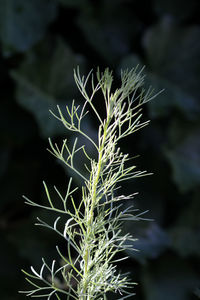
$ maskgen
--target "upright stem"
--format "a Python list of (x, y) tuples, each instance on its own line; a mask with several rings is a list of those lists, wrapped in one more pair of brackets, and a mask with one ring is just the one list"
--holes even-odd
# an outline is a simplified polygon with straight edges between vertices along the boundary
[[(91, 199), (90, 207), (89, 212), (89, 216), (87, 226), (87, 231), (85, 239), (87, 241), (91, 239), (89, 238), (91, 234), (93, 221), (94, 213), (94, 209), (96, 201), (97, 193), (97, 188), (101, 172), (102, 164), (102, 157), (107, 135), (107, 131), (110, 120), (110, 112), (108, 109), (108, 113), (106, 122), (104, 127), (103, 136), (102, 142), (99, 148), (99, 153), (97, 166), (98, 166), (94, 182), (92, 180), (93, 185)], [(89, 266), (88, 263), (90, 260), (91, 256), (90, 245), (88, 245), (85, 255), (84, 260), (84, 276), (85, 280), (83, 288), (83, 294), (85, 294), (85, 296), (81, 297), (80, 300), (90, 300), (90, 296), (86, 293), (88, 285), (87, 276), (89, 270)]]

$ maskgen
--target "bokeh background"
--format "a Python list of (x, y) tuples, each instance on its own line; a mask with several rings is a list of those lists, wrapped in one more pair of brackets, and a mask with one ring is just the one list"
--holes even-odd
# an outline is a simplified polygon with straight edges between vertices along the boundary
[[(118, 267), (124, 271), (130, 271), (131, 278), (139, 283), (135, 289), (136, 293), (135, 300), (194, 300), (198, 298), (200, 283), (200, 92), (200, 2), (196, 0), (140, 0), (0, 0), (0, 175), (0, 228), (1, 234), (0, 245), (0, 272), (1, 300), (21, 300), (26, 298), (16, 292), (25, 288), (24, 277), (20, 271), (21, 267), (27, 269), (29, 265), (40, 266), (42, 257), (49, 257), (54, 254), (56, 244), (62, 243), (56, 235), (33, 225), (37, 216), (43, 217), (47, 221), (51, 222), (54, 217), (48, 213), (26, 206), (21, 196), (24, 194), (38, 203), (45, 201), (42, 185), (42, 179), (46, 181), (50, 187), (56, 186), (64, 192), (70, 173), (46, 151), (49, 136), (59, 142), (66, 136), (70, 142), (73, 136), (62, 127), (49, 113), (49, 109), (55, 111), (57, 103), (62, 107), (69, 105), (74, 97), (81, 105), (83, 101), (73, 83), (73, 68), (79, 65), (81, 73), (85, 74), (91, 69), (110, 67), (118, 80), (121, 69), (145, 65), (146, 86), (152, 85), (158, 91), (164, 88), (164, 92), (144, 108), (144, 118), (153, 120), (149, 126), (128, 139), (124, 140), (123, 149), (133, 155), (142, 155), (134, 161), (140, 170), (146, 169), (155, 175), (128, 182), (123, 188), (124, 193), (140, 192), (134, 201), (134, 206), (142, 211), (149, 210), (145, 216), (155, 220), (124, 224), (124, 231), (129, 230), (139, 241), (133, 245), (141, 251), (129, 253), (130, 259)], [(96, 129), (96, 121), (91, 117), (85, 125), (85, 130), (92, 135)], [(103, 115), (102, 103), (98, 99), (97, 107)], [(81, 185), (76, 177), (75, 184)]]

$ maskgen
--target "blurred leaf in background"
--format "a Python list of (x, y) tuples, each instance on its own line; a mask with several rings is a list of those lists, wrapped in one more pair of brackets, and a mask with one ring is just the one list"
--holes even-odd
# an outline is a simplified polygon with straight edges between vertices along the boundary
[(143, 273), (144, 287), (145, 299), (150, 300), (165, 300), (169, 299), (176, 300), (185, 300), (192, 296), (194, 288), (199, 282), (197, 277), (194, 271), (188, 263), (180, 259), (168, 256), (165, 260), (153, 262), (147, 267), (144, 268)]
[[(173, 131), (174, 139), (177, 143), (165, 151), (166, 155), (170, 162), (172, 166), (173, 174), (173, 179), (179, 188), (181, 192), (185, 192), (189, 191), (194, 188), (198, 187), (200, 183), (200, 127), (197, 126), (187, 134), (187, 128), (184, 135), (181, 140), (178, 135), (174, 135), (178, 132), (175, 127), (175, 122), (174, 125), (170, 130)], [(184, 125), (181, 127), (184, 128)]]
[(199, 26), (192, 25), (185, 27), (176, 24), (172, 17), (167, 16), (163, 18), (161, 22), (150, 28), (147, 31), (143, 38), (143, 45), (145, 50), (145, 54), (150, 70), (161, 78), (166, 79), (174, 84), (178, 85), (182, 90), (194, 97), (199, 97), (199, 83), (200, 61), (200, 43), (199, 38), (200, 30)]
[(29, 51), (19, 69), (11, 72), (11, 73), (17, 84), (16, 95), (18, 102), (35, 116), (42, 136), (47, 137), (61, 134), (67, 131), (65, 129), (49, 112), (50, 109), (55, 110), (57, 105), (60, 104), (63, 106), (72, 102), (72, 96), (77, 95), (77, 89), (74, 83), (73, 76), (73, 70), (78, 64), (84, 71), (84, 59), (79, 55), (75, 55), (69, 47), (60, 39), (50, 40), (52, 39), (41, 42), (34, 50)]
[(56, 18), (57, 14), (57, 6), (56, 1), (52, 0), (42, 0), (44, 1), (36, 0), (32, 1), (16, 0), (0, 0), (0, 35), (2, 46), (3, 56), (10, 56), (16, 52), (23, 52), (29, 49), (43, 37), (50, 22), (51, 22)]
[[(131, 45), (139, 31), (141, 25), (139, 20), (132, 10), (131, 12), (126, 4), (119, 0), (115, 1), (100, 1), (95, 5), (82, 9), (80, 16), (77, 20), (77, 24), (83, 32), (85, 37), (90, 44), (93, 48), (107, 64), (113, 65), (121, 56), (126, 55), (130, 51)], [(123, 9), (123, 15), (121, 12)]]

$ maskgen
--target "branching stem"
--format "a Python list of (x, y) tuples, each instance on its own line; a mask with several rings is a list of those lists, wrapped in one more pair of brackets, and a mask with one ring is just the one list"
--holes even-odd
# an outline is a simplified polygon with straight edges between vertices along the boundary
[[(143, 87), (144, 77), (134, 69), (121, 72), (121, 88), (112, 91), (113, 75), (107, 68), (102, 74), (98, 69), (96, 76), (97, 84), (91, 71), (86, 78), (80, 75), (79, 68), (74, 73), (74, 77), (77, 87), (86, 101), (79, 112), (80, 105), (76, 106), (73, 100), (71, 108), (66, 107), (66, 117), (58, 106), (58, 115), (51, 113), (70, 131), (86, 138), (98, 152), (98, 157), (95, 162), (85, 145), (80, 146), (76, 137), (72, 147), (68, 146), (67, 139), (63, 140), (62, 146), (55, 144), (49, 139), (50, 151), (53, 155), (79, 176), (84, 184), (81, 189), (82, 197), (80, 204), (76, 202), (73, 194), (76, 189), (71, 190), (72, 178), (69, 182), (66, 194), (64, 198), (57, 188), (54, 188), (61, 202), (61, 206), (57, 206), (51, 196), (45, 182), (44, 187), (48, 204), (40, 205), (25, 197), (27, 204), (51, 211), (64, 216), (65, 226), (61, 228), (61, 217), (57, 217), (52, 226), (39, 218), (37, 225), (53, 230), (64, 239), (67, 244), (67, 255), (63, 255), (58, 247), (55, 248), (64, 265), (55, 269), (55, 259), (50, 267), (44, 260), (40, 272), (36, 272), (34, 268), (30, 268), (33, 274), (25, 272), (27, 279), (32, 286), (32, 290), (24, 292), (27, 296), (36, 297), (46, 296), (48, 300), (54, 295), (60, 300), (59, 293), (65, 294), (68, 300), (72, 298), (76, 300), (106, 300), (107, 291), (117, 293), (122, 300), (135, 294), (127, 291), (134, 285), (128, 279), (126, 275), (118, 273), (114, 262), (119, 261), (114, 259), (115, 255), (123, 250), (133, 248), (129, 241), (134, 242), (134, 238), (130, 234), (122, 235), (122, 221), (138, 220), (140, 214), (134, 215), (131, 207), (123, 210), (121, 205), (124, 201), (132, 199), (135, 194), (117, 196), (119, 189), (119, 183), (126, 180), (146, 175), (146, 171), (135, 171), (136, 166), (126, 166), (130, 159), (128, 154), (123, 154), (117, 144), (119, 140), (146, 126), (148, 122), (142, 122), (141, 105), (154, 97), (149, 89), (145, 94)], [(99, 123), (98, 136), (98, 142), (81, 129), (83, 118), (89, 114), (85, 111), (87, 104), (92, 109)], [(106, 115), (103, 121), (93, 102), (95, 94), (100, 91), (103, 93)], [(83, 173), (76, 163), (76, 155), (81, 152), (84, 154), (90, 166), (86, 165), (87, 174)], [(91, 95), (87, 91), (87, 84), (91, 78)], [(67, 208), (70, 200), (72, 207), (72, 211)], [(74, 259), (72, 256), (74, 251), (76, 255)], [(47, 272), (49, 276), (43, 275)]]

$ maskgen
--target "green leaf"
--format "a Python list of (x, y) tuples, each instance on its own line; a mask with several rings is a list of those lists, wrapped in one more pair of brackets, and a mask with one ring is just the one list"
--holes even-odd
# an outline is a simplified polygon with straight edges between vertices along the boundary
[(57, 3), (53, 0), (36, 0), (32, 1), (20, 0), (2, 0), (0, 3), (0, 38), (2, 43), (3, 51), (4, 56), (9, 56), (16, 52), (23, 52), (30, 48), (36, 43), (43, 37), (50, 22), (54, 20), (57, 14)]
[(16, 82), (17, 83), (16, 96), (18, 103), (33, 114), (37, 121), (40, 130), (40, 134), (44, 137), (54, 136), (66, 132), (65, 128), (59, 124), (56, 119), (50, 116), (49, 109), (55, 110), (57, 104), (65, 105), (70, 97), (76, 93), (73, 92), (74, 86), (72, 73), (75, 66), (79, 63), (83, 68), (83, 60), (81, 56), (75, 55), (61, 39), (54, 41), (55, 46), (50, 48), (51, 41), (45, 41), (37, 46), (35, 49), (27, 53), (25, 60), (17, 71), (12, 71), (12, 75)]

